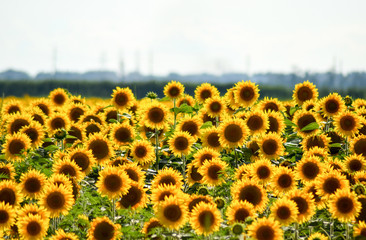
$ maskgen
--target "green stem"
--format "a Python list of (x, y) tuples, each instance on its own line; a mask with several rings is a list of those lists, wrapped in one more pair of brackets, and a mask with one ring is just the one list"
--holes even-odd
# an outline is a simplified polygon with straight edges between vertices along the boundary
[(174, 111), (174, 123), (173, 128), (175, 131), (176, 125), (176, 118), (177, 114), (176, 113), (176, 108), (175, 110), (176, 106), (176, 100), (174, 97), (173, 101), (173, 105), (174, 109), (173, 107)]
[(184, 192), (186, 192), (186, 186), (187, 188), (186, 179), (186, 170), (185, 172), (186, 168), (186, 159), (184, 154), (181, 155), (182, 161), (182, 173), (184, 185)]
[(299, 225), (296, 221), (295, 223), (295, 240), (298, 240), (299, 238)]
[(236, 148), (234, 148), (235, 158), (235, 167), (238, 168), (238, 160)]
[(156, 169), (158, 172), (159, 168), (159, 148), (158, 150), (159, 146), (159, 138), (158, 133), (159, 133), (158, 129), (155, 128), (155, 148), (156, 164)]
[(346, 240), (350, 240), (351, 239), (350, 234), (350, 230), (348, 222), (345, 223), (346, 233)]
[(215, 124), (217, 128), (219, 125), (219, 116), (216, 116), (216, 124)]
[(113, 197), (112, 202), (112, 222), (115, 223), (115, 215), (116, 211), (115, 206), (115, 200)]
[(345, 151), (347, 157), (349, 154), (349, 146), (348, 137), (346, 137), (345, 140)]
[(330, 223), (330, 236), (328, 237), (332, 238), (334, 235), (334, 220), (335, 219), (331, 218)]

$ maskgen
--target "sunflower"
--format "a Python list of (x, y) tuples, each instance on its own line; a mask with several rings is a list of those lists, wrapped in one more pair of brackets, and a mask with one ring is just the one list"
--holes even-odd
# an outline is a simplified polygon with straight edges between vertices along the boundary
[(31, 121), (30, 125), (25, 126), (21, 129), (21, 133), (23, 133), (27, 135), (31, 141), (31, 147), (36, 149), (42, 145), (45, 134), (44, 130), (42, 126), (39, 122), (35, 121)]
[(272, 98), (264, 97), (264, 99), (260, 101), (256, 107), (260, 110), (266, 112), (281, 112), (285, 111), (285, 108), (282, 103), (278, 98)]
[(353, 236), (355, 237), (359, 236), (366, 237), (366, 222), (362, 221), (357, 224), (359, 225), (354, 225), (354, 232)]
[(272, 183), (274, 184), (272, 187), (275, 193), (278, 194), (282, 193), (286, 193), (296, 188), (295, 173), (290, 169), (289, 168), (280, 166), (281, 167), (277, 167), (274, 173), (272, 179)]
[(101, 124), (97, 123), (93, 121), (89, 121), (91, 122), (84, 123), (83, 126), (83, 132), (86, 137), (89, 138), (91, 137), (91, 135), (98, 133), (105, 135), (105, 127)]
[(229, 224), (233, 224), (237, 222), (242, 223), (246, 222), (245, 221), (248, 217), (252, 217), (254, 216), (253, 205), (246, 201), (239, 201), (235, 200), (231, 202), (226, 211), (226, 215), (229, 222)]
[(43, 219), (38, 215), (30, 215), (22, 218), (18, 220), (17, 224), (19, 232), (23, 239), (28, 240), (43, 239), (47, 234), (47, 230), (49, 226), (49, 220)]
[(358, 98), (354, 100), (353, 105), (356, 109), (365, 108), (366, 108), (366, 100), (361, 98)]
[(254, 110), (246, 113), (245, 122), (249, 130), (251, 136), (255, 135), (265, 133), (269, 126), (269, 123), (267, 114), (259, 110)]
[(52, 104), (58, 107), (61, 107), (65, 105), (65, 104), (68, 100), (68, 94), (66, 90), (62, 88), (58, 88), (50, 92), (49, 96), (49, 100), (50, 98)]
[(366, 169), (366, 161), (364, 157), (361, 155), (353, 154), (346, 157), (345, 160), (346, 170), (347, 168), (348, 172), (353, 173), (363, 171)]
[(6, 159), (16, 161), (20, 161), (22, 158), (21, 154), (26, 154), (26, 152), (29, 148), (31, 143), (31, 141), (26, 134), (22, 133), (17, 133), (15, 134), (6, 136), (6, 140), (2, 152), (6, 154), (5, 155)]
[(235, 174), (235, 179), (237, 180), (250, 179), (251, 177), (250, 170), (251, 172), (251, 165), (244, 164), (240, 166), (236, 169)]
[(53, 173), (49, 179), (48, 179), (47, 183), (50, 185), (58, 186), (62, 186), (69, 189), (71, 192), (72, 190), (72, 183), (71, 179), (69, 179), (66, 175), (62, 174), (61, 174)]
[(189, 105), (187, 106), (192, 106), (192, 108), (195, 104), (195, 101), (193, 97), (187, 94), (184, 94), (181, 98), (177, 99), (177, 106), (179, 107), (183, 105), (184, 104)]
[(227, 163), (218, 158), (213, 158), (213, 159), (205, 161), (203, 165), (198, 169), (198, 171), (203, 177), (202, 182), (205, 184), (212, 186), (216, 186), (221, 184), (225, 181), (222, 175), (225, 175), (225, 171), (228, 166)]
[(141, 165), (149, 164), (155, 161), (155, 157), (154, 148), (149, 141), (145, 140), (139, 140), (141, 141), (135, 140), (131, 145), (130, 149), (132, 157), (136, 161)]
[(160, 185), (166, 184), (167, 185), (173, 185), (177, 187), (175, 188), (181, 189), (181, 188), (183, 185), (183, 178), (181, 174), (176, 170), (172, 168), (165, 168), (163, 169), (158, 171), (157, 175), (154, 178), (151, 183), (151, 187), (152, 189), (156, 188)]
[(316, 182), (317, 195), (322, 196), (323, 199), (327, 199), (339, 189), (348, 189), (349, 187), (349, 183), (345, 176), (335, 170), (331, 170), (327, 172), (325, 172), (317, 177)]
[(282, 239), (283, 235), (283, 231), (280, 226), (279, 222), (278, 222), (271, 218), (260, 218), (262, 219), (258, 219), (254, 222), (248, 227), (249, 231), (249, 236), (254, 239), (257, 240), (278, 240)]
[(254, 83), (250, 81), (242, 81), (235, 84), (235, 88), (233, 91), (235, 102), (241, 106), (242, 107), (250, 107), (256, 102), (259, 97), (259, 91), (258, 86)]
[(78, 147), (80, 148), (75, 148), (68, 152), (68, 156), (71, 161), (75, 162), (78, 167), (79, 167), (81, 172), (87, 175), (89, 173), (96, 161), (93, 155), (91, 150), (87, 150), (86, 148), (82, 148)]
[(318, 96), (318, 91), (316, 87), (313, 83), (310, 83), (309, 81), (305, 81), (302, 83), (296, 84), (293, 93), (292, 99), (297, 102), (298, 105), (302, 105), (304, 102), (309, 100), (316, 101)]
[(131, 125), (126, 122), (123, 123), (113, 124), (111, 127), (110, 137), (112, 141), (113, 141), (119, 145), (121, 146), (127, 144), (132, 141), (135, 137), (135, 132)]
[(294, 113), (293, 122), (294, 122), (296, 126), (293, 126), (295, 132), (296, 131), (302, 137), (312, 136), (317, 134), (320, 130), (319, 128), (315, 128), (310, 130), (301, 130), (310, 124), (319, 123), (319, 122), (318, 118), (314, 112), (302, 110), (299, 110)]
[(310, 157), (314, 156), (320, 158), (322, 162), (323, 161), (327, 161), (331, 158), (328, 155), (328, 151), (323, 148), (316, 147), (312, 147), (310, 150), (304, 151), (303, 157)]
[(187, 155), (191, 152), (191, 149), (194, 142), (195, 141), (193, 137), (187, 132), (176, 131), (172, 137), (168, 142), (169, 146), (169, 149), (177, 156), (181, 156), (182, 154)]
[(148, 189), (144, 189), (143, 184), (135, 182), (131, 182), (131, 186), (128, 190), (126, 194), (125, 193), (117, 203), (117, 207), (120, 209), (131, 209), (133, 210), (146, 207), (147, 198), (146, 191)]
[(148, 235), (149, 235), (149, 234), (153, 229), (157, 228), (161, 228), (163, 227), (157, 218), (153, 217), (147, 222), (145, 222), (143, 227), (141, 231), (143, 234)]
[(14, 224), (16, 216), (17, 216), (16, 211), (12, 206), (3, 202), (0, 202), (0, 231), (3, 231), (8, 229)]
[(354, 153), (358, 155), (360, 155), (360, 154), (364, 157), (366, 157), (366, 135), (360, 135), (352, 139), (350, 146), (350, 150)]
[(70, 103), (67, 108), (65, 112), (69, 118), (69, 120), (75, 123), (78, 122), (87, 110), (86, 106), (82, 104), (78, 103)]
[(177, 230), (185, 224), (187, 220), (188, 211), (188, 207), (184, 204), (182, 204), (180, 200), (177, 197), (173, 196), (169, 196), (157, 206), (156, 215), (159, 221), (164, 227)]
[(52, 106), (51, 106), (52, 104), (49, 99), (45, 98), (38, 98), (30, 103), (32, 109), (37, 109), (41, 110), (41, 111), (45, 116), (49, 116), (51, 112), (53, 112)]
[(117, 167), (130, 164), (133, 163), (133, 162), (126, 157), (117, 156), (117, 157), (111, 159), (110, 163), (109, 165)]
[(202, 142), (202, 146), (204, 147), (208, 147), (215, 150), (220, 151), (222, 147), (220, 142), (219, 139), (219, 130), (215, 127), (208, 127), (210, 128), (203, 129), (201, 130), (201, 134), (200, 138)]
[(320, 134), (318, 135), (308, 136), (303, 138), (302, 143), (301, 143), (304, 150), (304, 151), (308, 151), (313, 148), (315, 147), (322, 148), (326, 150), (328, 149), (329, 144), (331, 140), (331, 138), (324, 134)]
[(218, 126), (223, 120), (226, 116), (226, 115), (227, 114), (216, 117), (212, 117), (208, 115), (208, 113), (207, 109), (203, 108), (201, 108), (198, 113), (198, 118), (199, 116), (200, 120), (201, 118), (203, 123), (210, 122), (211, 122), (213, 126)]
[(326, 236), (321, 233), (317, 232), (318, 233), (313, 233), (309, 236), (308, 240), (327, 240), (329, 239), (328, 236)]
[(22, 113), (22, 108), (21, 103), (17, 100), (10, 100), (9, 102), (5, 103), (2, 107), (2, 113), (3, 115), (7, 115), (19, 113)]
[(224, 100), (219, 96), (215, 96), (210, 98), (209, 98), (205, 101), (204, 105), (204, 109), (206, 109), (209, 116), (213, 118), (215, 117), (219, 117), (220, 116), (226, 112), (226, 106)]
[(51, 236), (52, 237), (48, 240), (77, 240), (79, 239), (76, 234), (72, 233), (66, 233), (63, 229), (60, 229), (56, 230), (55, 234)]
[(240, 106), (235, 101), (234, 90), (236, 89), (233, 87), (229, 89), (228, 89), (224, 96), (225, 101), (227, 105), (228, 110), (233, 114)]
[(244, 121), (240, 119), (234, 119), (228, 118), (220, 125), (218, 129), (219, 133), (219, 139), (220, 143), (223, 147), (232, 148), (238, 147), (243, 145), (249, 133), (249, 131), (247, 127), (246, 126)]
[(139, 166), (135, 163), (129, 163), (121, 166), (119, 167), (122, 169), (126, 172), (129, 178), (134, 182), (142, 184), (145, 182), (145, 174)]
[(126, 172), (119, 168), (115, 167), (107, 166), (101, 172), (100, 170), (100, 175), (97, 183), (96, 184), (98, 191), (102, 196), (106, 196), (110, 199), (115, 199), (121, 196), (122, 195), (127, 194), (129, 189), (131, 186), (131, 181), (126, 173)]
[(54, 133), (62, 129), (69, 130), (70, 124), (70, 120), (66, 117), (65, 117), (64, 113), (59, 112), (57, 113), (52, 113), (48, 119), (47, 122), (47, 128), (49, 132)]
[(296, 106), (294, 105), (296, 104), (295, 101), (291, 100), (289, 101), (284, 101), (283, 104), (286, 110), (283, 112), (286, 114), (284, 114), (287, 119), (292, 120), (293, 118), (293, 113), (291, 113), (291, 109)]
[(358, 133), (360, 127), (361, 129), (361, 121), (360, 117), (355, 114), (357, 113), (347, 111), (339, 113), (334, 120), (335, 130), (339, 132), (342, 136), (347, 137), (354, 137), (354, 135)]
[(257, 181), (261, 183), (267, 183), (271, 178), (273, 174), (274, 168), (271, 164), (271, 162), (266, 159), (261, 159), (263, 160), (256, 161), (255, 163), (248, 165), (250, 166), (249, 171), (250, 175), (252, 176), (253, 180)]
[(358, 197), (358, 202), (362, 203), (361, 204), (361, 210), (359, 214), (356, 218), (357, 223), (358, 222), (362, 222), (360, 221), (366, 222), (366, 196), (364, 195), (362, 195)]
[(259, 139), (260, 138), (257, 137), (253, 138), (245, 144), (250, 153), (250, 160), (254, 162), (255, 161), (259, 159), (260, 159), (259, 154), (260, 152)]
[(280, 156), (284, 154), (284, 150), (283, 141), (279, 134), (273, 133), (267, 133), (269, 134), (262, 135), (259, 140), (258, 144), (260, 147), (259, 151), (259, 155), (264, 158), (271, 160), (272, 159), (276, 159)]
[(344, 112), (346, 110), (346, 106), (341, 96), (337, 93), (334, 93), (330, 94), (326, 97), (320, 102), (322, 111), (325, 116), (331, 117), (335, 116), (340, 113)]
[(134, 96), (130, 88), (124, 88), (116, 87), (113, 91), (111, 102), (112, 106), (113, 105), (120, 110), (124, 110), (127, 109), (132, 106), (134, 101), (136, 101)]
[(297, 206), (298, 212), (297, 218), (297, 222), (301, 224), (309, 220), (315, 213), (315, 205), (313, 197), (312, 199), (312, 194), (302, 191), (298, 189), (296, 189), (286, 194), (287, 198), (295, 202)]
[(48, 211), (44, 208), (37, 205), (38, 204), (32, 203), (34, 204), (26, 204), (19, 209), (17, 213), (18, 214), (18, 218), (20, 218), (20, 219), (26, 216), (33, 215), (37, 215), (41, 216), (41, 219), (48, 221), (50, 216), (49, 215)]
[(304, 186), (303, 191), (311, 194), (317, 209), (321, 209), (327, 206), (324, 204), (327, 202), (323, 199), (317, 194), (316, 185), (315, 181), (308, 183)]
[(47, 185), (43, 193), (40, 198), (40, 205), (44, 207), (50, 214), (51, 217), (57, 217), (61, 215), (67, 215), (67, 214), (73, 205), (74, 203), (74, 199), (72, 193), (71, 187), (66, 187), (63, 185)]
[(164, 95), (172, 99), (176, 99), (182, 96), (184, 92), (184, 85), (179, 82), (173, 81), (170, 82), (164, 86)]
[(193, 155), (193, 159), (192, 163), (198, 168), (202, 166), (205, 162), (214, 158), (219, 158), (220, 154), (220, 152), (213, 150), (212, 149), (207, 147), (204, 147), (200, 149)]
[(13, 180), (14, 180), (15, 170), (15, 169), (12, 163), (7, 163), (1, 162), (0, 165), (0, 175), (2, 175), (0, 181), (4, 179)]
[(304, 182), (310, 182), (315, 180), (317, 176), (318, 176), (323, 173), (324, 166), (321, 162), (320, 158), (316, 156), (311, 156), (307, 157), (303, 157), (299, 162), (297, 162), (295, 169), (297, 175), (298, 176), (296, 177)]
[(83, 99), (81, 95), (75, 96), (76, 95), (71, 95), (69, 99), (70, 104), (71, 103), (78, 104), (86, 105), (86, 101), (84, 97)]
[(345, 171), (346, 173), (346, 167), (343, 161), (340, 160), (336, 158), (328, 158), (326, 162), (326, 163), (328, 166), (329, 170), (335, 170), (343, 174)]
[(267, 113), (269, 126), (268, 127), (266, 133), (272, 132), (277, 133), (279, 134), (283, 132), (286, 126), (284, 122), (284, 118), (282, 114), (280, 112), (268, 111)]
[(84, 174), (81, 172), (81, 168), (73, 161), (68, 158), (64, 158), (64, 159), (61, 160), (61, 159), (55, 161), (54, 165), (53, 163), (52, 171), (55, 173), (59, 174), (63, 174), (68, 177), (71, 178), (75, 179), (78, 183), (80, 181), (84, 178)]
[(141, 118), (141, 122), (142, 122), (148, 127), (152, 129), (163, 129), (165, 125), (168, 118), (168, 110), (166, 106), (157, 101), (152, 101), (154, 102), (148, 103), (146, 107), (142, 108), (140, 114)]
[(347, 222), (354, 221), (358, 215), (361, 210), (361, 204), (358, 200), (357, 202), (357, 197), (355, 193), (349, 191), (351, 190), (348, 189), (338, 189), (331, 198), (329, 204), (329, 211), (332, 215), (333, 217), (338, 219), (341, 222)]
[(253, 210), (261, 212), (265, 207), (268, 201), (267, 194), (263, 187), (256, 182), (257, 181), (247, 179), (243, 179), (238, 181), (234, 183), (231, 189), (231, 193), (233, 200), (243, 201), (247, 201), (253, 205)]
[(154, 204), (155, 208), (160, 203), (170, 196), (174, 196), (176, 197), (183, 202), (185, 201), (185, 197), (182, 191), (174, 185), (168, 184), (170, 185), (163, 184), (162, 185), (158, 185), (157, 188), (155, 188), (151, 189), (150, 201)]
[(37, 106), (37, 108), (33, 108), (26, 112), (30, 113), (29, 114), (29, 115), (33, 120), (34, 121), (39, 123), (43, 126), (45, 125), (47, 117)]
[(195, 94), (195, 98), (198, 103), (204, 103), (206, 100), (215, 96), (219, 96), (219, 92), (216, 87), (212, 85), (209, 83), (202, 83), (201, 85), (197, 86), (194, 92)]
[(202, 124), (202, 123), (201, 119), (197, 116), (187, 116), (183, 118), (182, 118), (178, 124), (177, 126), (177, 130), (179, 131), (188, 132), (192, 137), (197, 138), (200, 134), (200, 128)]
[(315, 109), (316, 109), (318, 105), (316, 104), (320, 101), (316, 102), (313, 102), (312, 100), (308, 100), (304, 102), (301, 107), (307, 111), (315, 111)]
[(6, 119), (7, 127), (7, 132), (10, 134), (14, 134), (19, 132), (24, 126), (28, 126), (32, 121), (30, 114), (24, 113), (26, 114), (15, 113), (17, 114), (13, 114), (9, 115)]
[(297, 204), (293, 201), (286, 198), (281, 198), (274, 202), (270, 209), (271, 211), (270, 217), (271, 217), (278, 221), (281, 225), (285, 226), (289, 225), (297, 220), (297, 216), (299, 213), (297, 208)]
[(94, 157), (97, 161), (99, 164), (103, 163), (109, 159), (114, 155), (111, 145), (110, 141), (100, 133), (95, 133), (97, 134), (92, 135), (86, 144), (88, 150), (91, 150)]
[(119, 114), (117, 108), (113, 107), (108, 108), (104, 109), (103, 116), (104, 114), (105, 123), (110, 124), (108, 123), (114, 122), (118, 122), (118, 117), (123, 117), (121, 116), (122, 115), (118, 116)]
[(190, 215), (190, 224), (197, 234), (206, 236), (215, 232), (219, 230), (220, 224), (223, 220), (220, 212), (215, 206), (215, 205), (209, 203), (199, 202), (193, 209)]
[(199, 167), (198, 169), (193, 163), (189, 163), (188, 165), (187, 163), (186, 177), (187, 175), (187, 181), (189, 185), (190, 186), (191, 186), (196, 183), (201, 183), (203, 178), (203, 177), (198, 171)]
[(354, 176), (356, 183), (361, 183), (365, 184), (366, 182), (366, 171), (362, 171), (360, 172), (356, 172), (354, 175)]
[(103, 217), (98, 217), (94, 219), (91, 223), (91, 227), (88, 231), (88, 240), (115, 240), (120, 234), (120, 228), (121, 228), (119, 224), (114, 224), (110, 219), (105, 216)]
[(69, 132), (68, 130), (68, 135), (72, 136), (70, 137), (66, 137), (65, 141), (65, 145), (67, 144), (71, 144), (71, 145), (75, 143), (80, 141), (81, 142), (86, 139), (85, 133), (83, 130), (85, 125), (83, 124), (72, 124), (70, 127)]
[(94, 113), (93, 109), (90, 109), (85, 112), (83, 116), (82, 114), (80, 121), (79, 119), (79, 123), (84, 123), (93, 121), (100, 124), (103, 124), (103, 118), (102, 113)]
[(37, 199), (42, 193), (44, 186), (45, 186), (46, 176), (42, 173), (37, 170), (32, 169), (26, 173), (23, 173), (20, 178), (20, 187), (25, 196), (32, 199)]

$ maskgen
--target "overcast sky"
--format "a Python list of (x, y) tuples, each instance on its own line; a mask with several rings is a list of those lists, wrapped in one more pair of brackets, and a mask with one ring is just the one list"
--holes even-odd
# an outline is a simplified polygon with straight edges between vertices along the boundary
[(138, 69), (143, 73), (165, 74), (172, 72), (184, 74), (206, 72), (212, 73), (233, 72), (291, 72), (295, 69), (314, 71), (328, 71), (334, 64), (339, 72), (366, 71), (366, 0), (309, 0), (305, 1), (289, 0), (248, 1), (242, 0), (235, 1), (227, 0), (91, 0), (14, 0), (8, 1), (0, 0), (0, 72), (9, 68), (27, 71), (32, 74), (42, 71), (54, 71), (54, 56), (57, 55), (56, 68), (61, 71), (82, 71), (103, 69), (119, 71), (119, 59), (124, 59), (126, 73)]

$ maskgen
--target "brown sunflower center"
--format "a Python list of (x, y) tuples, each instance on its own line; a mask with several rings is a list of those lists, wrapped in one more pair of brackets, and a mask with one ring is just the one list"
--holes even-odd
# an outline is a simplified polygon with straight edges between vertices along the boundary
[(0, 210), (0, 224), (2, 224), (6, 223), (9, 219), (9, 215), (7, 211), (5, 210)]
[(66, 99), (66, 97), (64, 95), (64, 94), (59, 93), (61, 94), (57, 94), (53, 97), (53, 101), (57, 104), (55, 105), (63, 105), (65, 103)]
[(364, 197), (359, 197), (358, 200), (361, 204), (361, 210), (359, 214), (356, 219), (358, 222), (361, 221), (366, 221), (366, 197), (362, 196)]
[(93, 235), (96, 240), (109, 240), (113, 238), (114, 237), (114, 233), (115, 231), (114, 226), (109, 223), (105, 221), (102, 222), (98, 224), (97, 224), (94, 230)]
[(203, 197), (198, 197), (196, 198), (195, 198), (188, 204), (189, 212), (191, 212), (195, 206), (199, 204), (201, 202), (210, 203), (210, 201)]
[(206, 100), (206, 99), (211, 97), (212, 95), (211, 91), (207, 89), (203, 90), (202, 90), (200, 94), (201, 99)]
[(188, 139), (186, 137), (182, 136), (178, 136), (174, 141), (174, 146), (177, 150), (182, 151), (187, 149), (189, 144)]
[(357, 159), (354, 159), (350, 161), (348, 165), (349, 165), (349, 168), (352, 172), (359, 171), (361, 170), (363, 166), (361, 161)]
[(92, 151), (93, 156), (98, 160), (103, 159), (108, 156), (109, 152), (108, 143), (103, 140), (95, 140), (90, 143), (89, 147)]
[[(300, 130), (311, 123), (316, 122), (316, 120), (312, 114), (307, 114), (303, 116), (298, 119), (297, 124), (300, 129)], [(309, 133), (317, 129), (312, 129), (314, 130), (307, 130), (301, 132)]]
[(139, 181), (139, 177), (138, 173), (134, 170), (129, 168), (126, 168), (125, 171), (131, 180), (138, 182)]
[(146, 156), (147, 154), (147, 150), (145, 146), (137, 146), (135, 149), (135, 154), (138, 158), (142, 158)]
[(220, 146), (219, 137), (218, 133), (214, 132), (212, 133), (210, 133), (207, 137), (207, 142), (209, 146), (210, 144), (210, 146), (215, 148)]
[(206, 228), (204, 229), (209, 229), (214, 223), (215, 222), (215, 218), (214, 214), (210, 211), (206, 211), (208, 210), (201, 212), (198, 217), (198, 221), (201, 227)]
[(175, 178), (169, 175), (165, 176), (164, 176), (160, 179), (159, 184), (160, 185), (164, 185), (162, 184), (170, 185), (168, 184), (174, 185), (176, 184), (176, 180), (174, 179)]
[(197, 182), (201, 180), (202, 180), (203, 176), (198, 172), (198, 168), (197, 168), (194, 166), (192, 166), (190, 176), (192, 179), (192, 180)]
[(175, 97), (179, 96), (180, 93), (180, 89), (178, 87), (174, 86), (173, 86), (169, 88), (168, 92), (170, 96), (174, 98)]
[(334, 177), (329, 177), (331, 178), (326, 179), (323, 184), (323, 189), (326, 193), (330, 194), (333, 194), (336, 190), (340, 188), (341, 186), (339, 179)]
[(245, 222), (245, 219), (249, 216), (249, 212), (248, 210), (244, 208), (241, 208), (236, 211), (235, 212), (234, 217), (235, 221), (241, 222)]
[(45, 104), (40, 103), (40, 104), (37, 105), (37, 107), (39, 107), (43, 113), (47, 116), (48, 116), (50, 111), (49, 110), (48, 106)]
[(336, 113), (339, 109), (339, 104), (337, 100), (331, 99), (327, 101), (326, 100), (325, 106), (326, 112), (330, 113), (333, 114), (331, 113)]
[(321, 137), (315, 136), (314, 136), (309, 138), (308, 137), (306, 144), (307, 148), (310, 149), (314, 147), (324, 148), (325, 146), (325, 144)]
[(5, 175), (9, 180), (10, 177), (10, 173), (11, 175), (10, 169), (6, 167), (0, 167), (0, 174), (1, 174)]
[(275, 238), (275, 233), (274, 229), (270, 226), (264, 225), (265, 226), (260, 226), (257, 230), (255, 236), (256, 234), (256, 239), (261, 240), (274, 240)]
[(102, 123), (101, 119), (97, 116), (93, 115), (88, 115), (84, 117), (83, 122), (89, 122), (94, 121), (100, 124), (102, 124)]
[(183, 212), (182, 214), (181, 208), (177, 205), (172, 204), (165, 207), (163, 213), (164, 217), (171, 222), (176, 222), (181, 219)]
[(307, 86), (303, 86), (299, 88), (297, 92), (297, 96), (299, 100), (303, 102), (308, 100), (312, 99), (313, 95), (313, 91), (308, 87)]
[(13, 134), (17, 132), (22, 128), (25, 126), (28, 126), (30, 123), (26, 120), (21, 118), (17, 118), (19, 119), (16, 119), (11, 123), (10, 128), (10, 133)]
[(365, 158), (366, 156), (366, 139), (364, 138), (357, 140), (354, 145), (354, 152), (357, 154), (362, 154)]
[(219, 176), (219, 172), (221, 169), (221, 167), (217, 165), (213, 165), (209, 167), (208, 170), (207, 174), (210, 179), (214, 180), (218, 180)]
[(121, 177), (115, 174), (111, 174), (111, 175), (106, 176), (104, 180), (104, 185), (107, 190), (111, 192), (116, 192), (120, 190), (122, 186), (122, 181)]
[(44, 125), (44, 119), (42, 118), (43, 117), (37, 114), (33, 114), (32, 116), (34, 121), (36, 121), (40, 123), (42, 125)]
[(155, 107), (151, 108), (148, 112), (148, 118), (151, 122), (155, 123), (159, 123), (163, 121), (164, 120), (164, 116), (165, 116), (164, 112), (161, 108), (157, 107)]
[(90, 123), (92, 124), (87, 124), (89, 125), (85, 128), (86, 136), (88, 137), (93, 134), (97, 133), (101, 131), (100, 127), (94, 123)]
[(16, 113), (21, 111), (19, 107), (15, 105), (11, 106), (10, 106), (7, 112), (9, 114)]
[(162, 227), (162, 225), (157, 221), (154, 221), (150, 222), (146, 229), (147, 234), (148, 233), (153, 229), (157, 227)]
[(130, 129), (126, 128), (123, 127), (123, 128), (116, 129), (118, 130), (116, 131), (114, 136), (117, 141), (122, 142), (127, 142), (131, 140), (131, 133)]
[(342, 129), (342, 130), (346, 131), (350, 131), (354, 129), (356, 125), (356, 122), (353, 116), (345, 116), (340, 119), (340, 126)]
[(74, 138), (66, 138), (66, 143), (70, 143), (73, 144), (77, 139), (82, 140), (82, 134), (81, 130), (74, 126), (72, 126), (68, 132), (68, 134), (74, 137), (76, 137), (76, 139)]
[(21, 154), (22, 150), (24, 150), (25, 146), (25, 143), (22, 141), (18, 139), (16, 139), (12, 140), (9, 144), (9, 147), (8, 148), (10, 153), (13, 155), (17, 154)]
[(122, 92), (118, 93), (115, 96), (114, 101), (117, 105), (123, 107), (121, 106), (125, 106), (128, 102), (128, 97), (126, 93)]
[(162, 201), (165, 200), (165, 197), (168, 197), (173, 195), (173, 193), (169, 191), (166, 191), (162, 192), (159, 196), (158, 201)]
[(241, 140), (243, 136), (243, 132), (241, 127), (239, 125), (235, 124), (230, 124), (225, 128), (224, 132), (224, 136), (226, 140), (233, 143), (237, 142)]
[(0, 201), (2, 201), (6, 204), (7, 203), (10, 205), (14, 205), (16, 201), (16, 197), (15, 193), (12, 189), (8, 188), (4, 188), (0, 190)]
[(248, 147), (251, 151), (252, 155), (257, 156), (259, 156), (259, 151), (258, 151), (260, 148), (257, 142), (256, 141), (252, 141), (249, 145)]
[(60, 192), (56, 191), (55, 192), (51, 192), (48, 196), (47, 195), (46, 202), (49, 208), (51, 208), (53, 210), (57, 210), (63, 208), (66, 202), (65, 199), (64, 195)]
[(215, 113), (221, 112), (220, 111), (222, 107), (221, 103), (216, 101), (215, 101), (211, 103), (209, 107), (212, 112)]
[(65, 165), (62, 165), (59, 171), (59, 173), (63, 174), (67, 176), (75, 177), (77, 174), (76, 170), (73, 166), (68, 164), (63, 164)]
[(318, 165), (316, 163), (310, 162), (305, 162), (307, 163), (303, 164), (302, 169), (301, 169), (303, 174), (304, 174), (306, 178), (310, 179), (314, 179), (318, 174), (320, 170)]
[(29, 128), (27, 129), (26, 129), (24, 133), (31, 139), (31, 143), (35, 143), (38, 139), (39, 138), (39, 134), (37, 130), (33, 128)]
[(297, 196), (298, 197), (294, 197), (290, 199), (292, 200), (296, 203), (299, 213), (299, 215), (303, 214), (307, 212), (309, 208), (308, 202), (303, 197)]
[(262, 193), (260, 189), (257, 186), (253, 185), (249, 185), (244, 187), (240, 190), (239, 196), (239, 200), (245, 201), (245, 200), (252, 204), (255, 206), (261, 203), (262, 199)]
[(36, 221), (32, 221), (28, 223), (26, 229), (27, 229), (27, 233), (32, 236), (36, 236), (40, 233), (42, 229), (40, 223)]
[(106, 115), (106, 122), (109, 123), (110, 123), (110, 120), (115, 119), (113, 120), (117, 120), (118, 116), (117, 118), (117, 112), (116, 110), (113, 110), (109, 111)]
[(313, 186), (309, 188), (308, 192), (312, 194), (315, 201), (316, 202), (322, 201), (321, 200), (321, 198), (317, 193), (315, 186)]
[(269, 127), (267, 131), (268, 132), (277, 132), (279, 128), (279, 124), (277, 119), (271, 116), (268, 117), (269, 123)]
[(84, 114), (84, 110), (82, 108), (78, 107), (73, 107), (75, 108), (72, 108), (70, 112), (70, 116), (71, 120), (75, 122), (79, 121), (81, 116)]
[(125, 208), (133, 207), (134, 206), (139, 203), (140, 203), (141, 199), (142, 199), (143, 193), (141, 189), (135, 186), (131, 186), (127, 194), (123, 195), (120, 201), (120, 204)]
[(273, 102), (269, 102), (267, 103), (266, 103), (263, 110), (265, 111), (269, 111), (271, 110), (276, 112), (279, 111), (279, 108), (277, 104)]
[(35, 177), (31, 178), (28, 178), (25, 182), (24, 186), (26, 191), (30, 193), (36, 193), (40, 191), (41, 187), (41, 183), (39, 179)]
[(281, 220), (285, 220), (289, 218), (291, 216), (291, 212), (289, 208), (290, 207), (285, 206), (281, 206), (277, 209), (276, 213), (277, 217), (281, 219)]
[(263, 151), (266, 155), (272, 155), (276, 154), (276, 153), (278, 149), (278, 145), (276, 140), (272, 139), (268, 139), (266, 140), (262, 143), (262, 147)]
[(336, 201), (336, 205), (337, 209), (340, 213), (345, 214), (351, 213), (354, 209), (354, 204), (351, 198), (347, 197), (341, 197)]
[(206, 153), (202, 155), (199, 160), (202, 166), (206, 161), (207, 161), (212, 159), (213, 157), (213, 155), (209, 153)]
[(51, 122), (51, 127), (53, 130), (58, 129), (66, 128), (65, 127), (65, 123), (64, 119), (63, 119), (60, 117), (56, 117), (52, 119)]
[(241, 99), (245, 101), (250, 101), (254, 98), (255, 94), (254, 89), (251, 87), (244, 87), (240, 90), (240, 94), (239, 94)]
[(282, 188), (287, 188), (291, 186), (293, 182), (293, 181), (292, 177), (288, 174), (285, 173), (280, 175), (277, 181), (278, 185)]
[(71, 158), (81, 169), (81, 171), (84, 171), (89, 167), (90, 163), (89, 157), (85, 154), (81, 152), (78, 152), (74, 154), (73, 155)]
[(182, 126), (182, 131), (186, 131), (192, 135), (193, 136), (195, 136), (196, 135), (198, 131), (198, 127), (196, 123), (192, 121), (187, 121), (189, 122), (185, 122)]
[(259, 179), (267, 179), (269, 177), (271, 172), (269, 168), (267, 167), (269, 166), (260, 166), (258, 167), (256, 172)]

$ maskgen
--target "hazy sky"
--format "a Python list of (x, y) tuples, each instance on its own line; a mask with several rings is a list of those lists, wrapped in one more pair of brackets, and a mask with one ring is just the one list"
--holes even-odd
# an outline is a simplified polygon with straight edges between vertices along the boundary
[[(119, 59), (124, 59), (126, 72), (135, 71), (138, 65), (141, 72), (147, 74), (152, 70), (154, 74), (166, 74), (170, 72), (177, 72), (183, 74), (205, 72), (215, 73), (230, 72), (244, 72), (248, 70), (252, 73), (269, 71), (280, 72), (291, 72), (295, 67), (301, 70), (320, 71), (327, 71), (335, 64), (338, 69), (344, 72), (366, 70), (366, 0), (309, 0), (305, 1), (287, 0), (232, 1), (228, 0), (99, 0), (33, 0), (0, 0), (0, 71), (10, 68), (28, 71), (31, 75), (41, 71), (53, 71), (55, 50), (57, 48), (57, 69), (61, 71), (81, 71), (105, 69), (119, 71)], [(153, 64), (148, 64), (151, 57)]]

